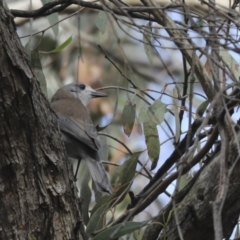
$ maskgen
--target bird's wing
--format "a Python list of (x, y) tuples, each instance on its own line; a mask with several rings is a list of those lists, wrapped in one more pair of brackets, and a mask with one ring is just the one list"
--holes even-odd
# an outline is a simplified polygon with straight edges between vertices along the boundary
[(67, 118), (63, 116), (59, 115), (58, 116), (57, 120), (61, 131), (62, 131), (74, 137), (80, 141), (84, 143), (93, 149), (98, 150), (100, 147), (100, 143), (97, 132), (94, 125), (93, 125), (92, 121), (88, 122), (89, 121), (84, 121), (80, 119), (76, 119), (72, 117)]

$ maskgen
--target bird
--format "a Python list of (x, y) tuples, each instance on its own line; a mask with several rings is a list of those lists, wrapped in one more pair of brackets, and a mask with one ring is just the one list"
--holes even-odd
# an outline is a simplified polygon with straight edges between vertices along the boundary
[(107, 175), (104, 167), (100, 159), (98, 151), (100, 148), (100, 142), (97, 131), (92, 121), (86, 108), (91, 99), (101, 97), (107, 97), (107, 94), (94, 90), (89, 86), (80, 82), (76, 83), (71, 83), (58, 89), (51, 99), (51, 106), (56, 114), (54, 118), (55, 123), (59, 126), (62, 135), (62, 139), (65, 145), (66, 151), (69, 158), (78, 160), (77, 171), (76, 169), (75, 178), (76, 179), (79, 166), (82, 159), (86, 161), (89, 170), (92, 178), (98, 191), (103, 192), (112, 193), (112, 187)]

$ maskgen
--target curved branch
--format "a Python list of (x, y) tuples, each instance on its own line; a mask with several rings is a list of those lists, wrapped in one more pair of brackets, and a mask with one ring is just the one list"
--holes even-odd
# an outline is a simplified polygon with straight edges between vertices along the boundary
[[(84, 7), (102, 11), (106, 10), (104, 8), (104, 7), (99, 4), (93, 3), (95, 2), (90, 2), (79, 0), (57, 0), (43, 5), (42, 7), (36, 10), (29, 10), (31, 11), (12, 9), (10, 10), (11, 14), (15, 17), (22, 17), (26, 18), (39, 17), (49, 15), (56, 11), (56, 9), (60, 11), (61, 9), (61, 11), (68, 7), (68, 6), (72, 4), (77, 5)], [(137, 12), (141, 12), (140, 7), (137, 8), (125, 7), (123, 12), (118, 6), (118, 8), (114, 7), (109, 9), (115, 14), (123, 16), (126, 16), (125, 11), (130, 16), (134, 18), (146, 20), (155, 22), (154, 18), (147, 15), (136, 13)], [(152, 11), (152, 9), (156, 9), (156, 7), (143, 7), (142, 11), (147, 12)], [(58, 5), (62, 5), (63, 6), (58, 6)]]

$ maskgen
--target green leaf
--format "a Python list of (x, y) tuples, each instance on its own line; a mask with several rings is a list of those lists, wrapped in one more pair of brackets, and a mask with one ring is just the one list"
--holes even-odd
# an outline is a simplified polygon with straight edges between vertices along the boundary
[(93, 215), (97, 209), (103, 206), (105, 206), (106, 209), (108, 209), (109, 205), (110, 201), (111, 203), (112, 196), (110, 195), (103, 195), (97, 202), (91, 211), (91, 216), (93, 216)]
[(209, 104), (209, 100), (205, 100), (207, 101), (202, 102), (199, 106), (196, 111), (196, 116), (201, 117), (202, 117), (207, 108), (207, 107)]
[(143, 124), (144, 126), (145, 141), (147, 146), (149, 158), (152, 160), (152, 164), (151, 169), (152, 171), (156, 166), (159, 158), (160, 150), (160, 144), (158, 134), (157, 127), (156, 123), (150, 121)]
[(238, 62), (230, 55), (228, 51), (227, 51), (223, 48), (221, 46), (220, 51), (220, 55), (224, 61), (226, 63), (233, 74), (238, 81), (240, 80), (240, 68)]
[[(107, 137), (103, 135), (99, 135), (100, 143), (101, 146), (98, 152), (100, 159), (106, 161), (108, 158), (108, 146)], [(100, 132), (105, 133), (106, 133), (106, 130), (103, 130)]]
[[(58, 21), (58, 13), (52, 13), (52, 14), (47, 16), (47, 18), (49, 22), (50, 26), (52, 26), (52, 29), (55, 36), (56, 38), (57, 36), (59, 31), (59, 27), (58, 24), (56, 24)], [(43, 5), (52, 1), (49, 0), (41, 0)], [(55, 25), (53, 26), (51, 25)]]
[(99, 30), (100, 30), (103, 35), (106, 30), (109, 23), (109, 20), (107, 15), (104, 11), (100, 11), (97, 16), (95, 22), (95, 24)]
[(202, 28), (204, 25), (204, 21), (201, 19), (195, 22), (195, 24), (196, 26)]
[(30, 62), (33, 70), (40, 84), (41, 89), (47, 98), (47, 86), (45, 77), (43, 72), (42, 69), (41, 60), (40, 62), (38, 47), (35, 47), (32, 51), (30, 47), (31, 45), (31, 43), (29, 41), (25, 46), (26, 51), (30, 58)]
[(194, 26), (200, 28), (198, 29), (203, 29), (207, 27), (208, 27), (208, 25), (207, 21), (203, 19), (198, 19), (200, 20), (194, 21), (194, 20), (192, 21), (196, 23), (192, 25), (196, 25)]
[(163, 103), (162, 103), (160, 99), (157, 99), (151, 106), (147, 108), (143, 108), (141, 109), (139, 114), (138, 119), (140, 123), (145, 123), (151, 121), (152, 121), (158, 124), (161, 124), (164, 119), (164, 116), (166, 112), (166, 105)]
[[(186, 161), (186, 162), (179, 164), (178, 169), (179, 170), (181, 171), (182, 167), (183, 169), (184, 164), (187, 164), (192, 160), (195, 153), (195, 151), (193, 147), (191, 148), (189, 148), (188, 151), (190, 152)], [(188, 174), (185, 174), (180, 177), (180, 181), (178, 187), (178, 191), (182, 190), (187, 184), (189, 180), (188, 178)]]
[(131, 155), (130, 159), (125, 161), (121, 166), (117, 168), (115, 172), (113, 174), (111, 179), (112, 185), (113, 185), (115, 190), (117, 190), (117, 196), (123, 195), (121, 194), (124, 192), (126, 192), (124, 196), (125, 196), (127, 192), (125, 190), (129, 188), (130, 187), (129, 185), (134, 177), (137, 163), (139, 156), (142, 152), (136, 152)]
[(151, 121), (151, 119), (149, 115), (148, 114), (148, 108), (141, 108), (139, 113), (138, 118), (139, 123), (144, 123), (150, 121)]
[(88, 224), (89, 220), (89, 206), (91, 199), (91, 192), (90, 188), (88, 184), (90, 180), (90, 174), (88, 168), (85, 169), (85, 170), (81, 184), (81, 189), (80, 194), (82, 201), (82, 213), (85, 226), (86, 225)]
[(178, 187), (178, 191), (180, 191), (187, 185), (188, 181), (188, 174), (185, 174), (180, 177), (180, 181)]
[(60, 45), (54, 49), (48, 52), (41, 52), (43, 51), (39, 52), (42, 54), (46, 54), (55, 53), (60, 51), (67, 47), (71, 42), (72, 40), (72, 36), (71, 36)]
[(146, 224), (146, 222), (128, 222), (124, 223), (120, 223), (101, 232), (92, 239), (93, 240), (104, 240), (117, 239), (123, 236), (141, 228), (145, 226)]
[[(225, 63), (223, 67), (227, 69), (225, 65), (226, 63), (232, 73), (239, 82), (240, 78), (240, 67), (238, 63), (231, 55), (228, 51), (221, 47), (220, 49), (220, 53), (219, 53), (222, 58), (222, 59)], [(207, 60), (204, 67), (210, 78), (212, 78), (211, 64), (210, 64), (208, 60)]]
[(134, 124), (136, 112), (136, 104), (133, 104), (129, 101), (127, 101), (124, 106), (123, 112), (122, 115), (122, 120), (124, 131), (125, 134), (129, 137), (131, 134)]
[(152, 31), (151, 24), (152, 24), (149, 20), (149, 22), (144, 28), (143, 35), (143, 39), (144, 49), (147, 56), (151, 64), (153, 65), (153, 52), (154, 54), (153, 48), (153, 44)]
[(48, 16), (47, 17), (47, 18), (49, 22), (50, 26), (52, 26), (53, 34), (54, 32), (55, 37), (57, 37), (59, 32), (59, 26), (57, 22), (59, 21), (58, 18), (58, 13), (54, 13)]
[(86, 233), (88, 236), (92, 233), (98, 230), (102, 229), (105, 224), (105, 215), (107, 211), (107, 205), (103, 205), (97, 209), (91, 217), (89, 221), (86, 229)]
[(178, 102), (177, 98), (178, 96), (177, 89), (175, 88), (173, 88), (173, 108), (172, 110), (174, 114), (175, 120), (175, 139), (176, 143), (178, 143), (180, 136), (180, 122), (178, 110)]
[[(99, 222), (103, 223), (105, 215), (103, 213), (107, 212), (109, 209), (115, 206), (122, 201), (122, 200), (126, 195), (131, 185), (130, 184), (132, 181), (135, 175), (136, 166), (138, 161), (139, 155), (143, 152), (138, 152), (132, 154), (129, 160), (127, 160), (119, 167), (117, 169), (113, 174), (111, 179), (114, 187), (114, 191), (112, 195), (105, 195), (101, 197), (94, 207), (91, 212), (91, 217), (87, 229), (88, 227), (88, 234), (89, 234), (97, 229), (94, 228), (98, 228), (99, 224)], [(93, 226), (96, 225), (97, 223), (97, 227)]]

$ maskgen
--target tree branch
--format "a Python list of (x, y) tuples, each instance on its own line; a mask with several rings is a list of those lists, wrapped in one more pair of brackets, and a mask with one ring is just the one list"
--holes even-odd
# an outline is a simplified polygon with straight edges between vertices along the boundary
[[(39, 17), (49, 15), (58, 10), (58, 11), (63, 10), (69, 6), (69, 5), (73, 4), (88, 8), (103, 11), (107, 10), (104, 7), (99, 4), (94, 3), (92, 2), (88, 2), (80, 0), (57, 0), (43, 5), (42, 7), (36, 10), (29, 11), (12, 9), (10, 10), (11, 14), (15, 17), (22, 17), (26, 18)], [(156, 9), (156, 7), (143, 7), (141, 10), (141, 7), (123, 7), (124, 10), (123, 12), (121, 8), (117, 7), (119, 8), (109, 8), (112, 12), (113, 13), (121, 16), (125, 16), (124, 11), (126, 12), (132, 17), (138, 19), (142, 19), (150, 21), (155, 21), (153, 17), (150, 17), (147, 15), (136, 13), (137, 12), (149, 12), (153, 10), (151, 9)], [(59, 6), (57, 5), (62, 5), (60, 4), (64, 4), (63, 6)]]

